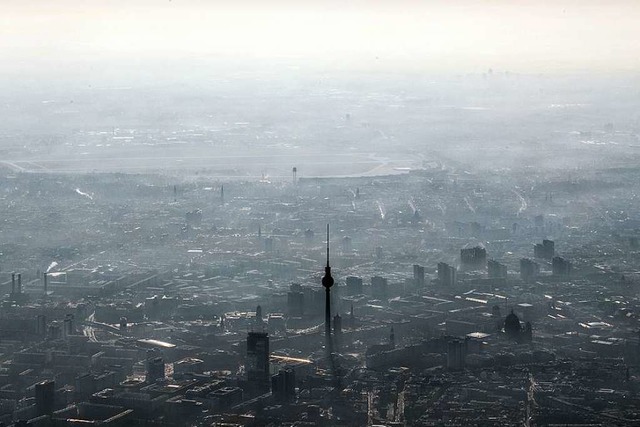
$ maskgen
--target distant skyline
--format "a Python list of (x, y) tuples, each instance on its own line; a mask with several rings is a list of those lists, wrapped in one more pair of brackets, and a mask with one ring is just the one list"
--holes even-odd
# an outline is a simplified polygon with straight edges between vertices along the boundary
[(93, 1), (79, 0), (58, 0), (54, 2), (35, 0), (9, 2), (5, 0), (0, 17), (0, 70), (14, 72), (35, 70), (45, 66), (54, 71), (78, 62), (190, 59), (229, 57), (235, 59), (282, 59), (319, 60), (334, 68), (411, 71), (477, 72), (492, 69), (520, 72), (607, 71), (634, 71), (640, 69), (640, 25), (640, 1), (508, 1), (504, 0), (420, 1), (270, 1), (134, 0)]

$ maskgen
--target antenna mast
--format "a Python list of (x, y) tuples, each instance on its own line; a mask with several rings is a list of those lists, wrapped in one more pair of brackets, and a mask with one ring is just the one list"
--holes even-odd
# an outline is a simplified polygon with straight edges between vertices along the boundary
[(330, 267), (329, 260), (329, 255), (330, 251), (329, 244), (329, 224), (327, 224), (326, 239), (326, 243), (327, 261), (327, 267)]

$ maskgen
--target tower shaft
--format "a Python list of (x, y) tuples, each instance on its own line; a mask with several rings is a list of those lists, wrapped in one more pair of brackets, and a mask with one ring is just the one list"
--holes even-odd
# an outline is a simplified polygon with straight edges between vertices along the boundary
[(331, 334), (331, 309), (330, 305), (331, 303), (330, 288), (326, 288), (325, 311), (325, 334), (327, 338), (330, 338)]

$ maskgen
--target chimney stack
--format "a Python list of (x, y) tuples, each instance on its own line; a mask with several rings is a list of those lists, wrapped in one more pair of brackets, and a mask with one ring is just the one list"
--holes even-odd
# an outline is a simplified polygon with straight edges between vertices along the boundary
[(15, 279), (15, 272), (12, 272), (11, 275), (12, 285), (11, 289), (11, 293), (14, 294), (15, 292), (15, 288), (16, 284)]
[(46, 276), (48, 276), (46, 272), (44, 274), (44, 291), (45, 297), (47, 294), (47, 289), (48, 281), (47, 283), (48, 277)]
[(22, 288), (21, 273), (18, 273), (17, 277), (18, 279), (18, 293), (22, 294)]

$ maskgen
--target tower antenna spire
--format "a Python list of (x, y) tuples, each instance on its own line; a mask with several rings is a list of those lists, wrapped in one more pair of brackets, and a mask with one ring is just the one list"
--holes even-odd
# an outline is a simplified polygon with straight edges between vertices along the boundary
[(327, 236), (326, 243), (327, 261), (327, 265), (328, 269), (330, 267), (329, 260), (330, 249), (329, 244), (329, 224), (327, 224), (327, 230), (326, 234)]

